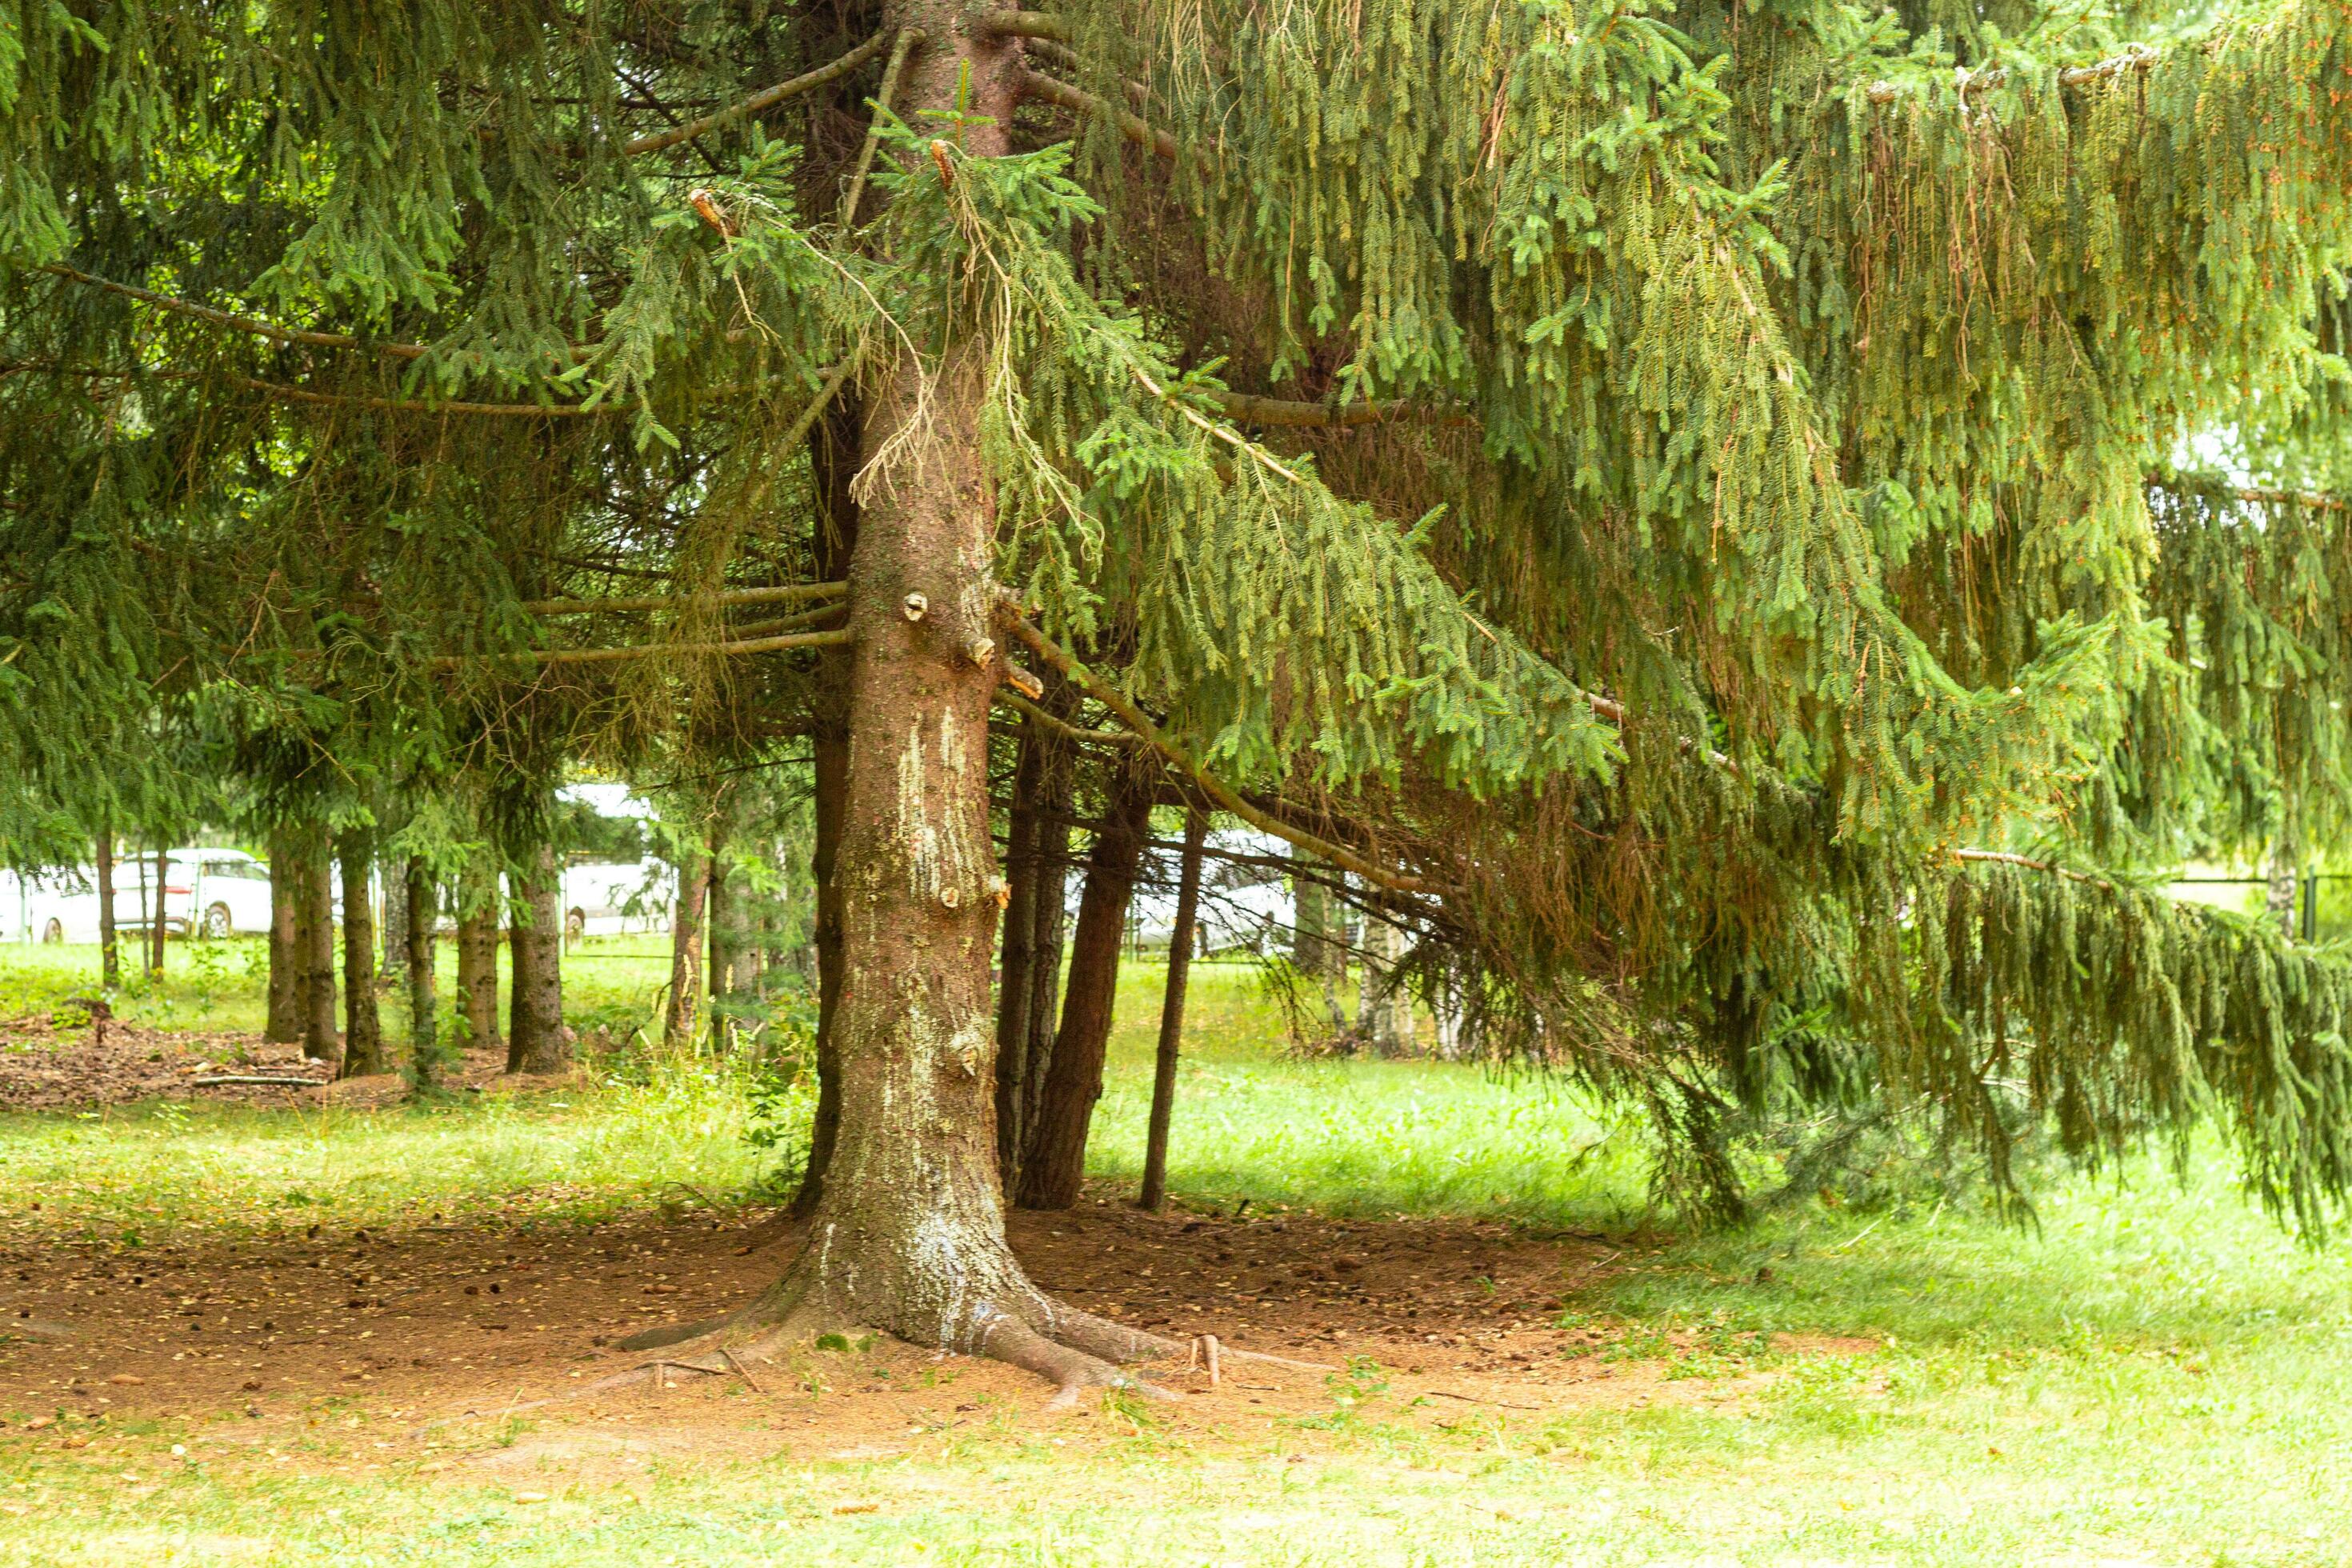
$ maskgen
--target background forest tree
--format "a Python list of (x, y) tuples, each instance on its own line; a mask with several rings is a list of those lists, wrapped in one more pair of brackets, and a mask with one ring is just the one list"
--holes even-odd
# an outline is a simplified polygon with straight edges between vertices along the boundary
[[(1314, 877), (1413, 937), (1407, 968), (1463, 986), (1484, 1042), (1649, 1108), (1677, 1192), (1734, 1208), (1733, 1127), (1824, 1106), (1919, 1119), (1991, 1162), (2037, 1125), (2087, 1161), (2218, 1119), (2263, 1202), (2315, 1232), (2352, 1179), (2345, 961), (2264, 926), (2172, 905), (2150, 883), (2184, 855), (2328, 843), (2347, 804), (2343, 335), (2351, 72), (2341, 0), (2120, 14), (2071, 6), (1558, 4), (857, 5), (26, 4), (0, 12), (0, 748), (14, 854), (41, 853), (144, 761), (121, 735), (186, 721), (314, 822), (387, 801), (463, 801), (521, 866), (563, 766), (691, 756), (717, 768), (805, 750), (814, 784), (822, 1091), (806, 1203), (825, 1242), (714, 1334), (730, 1354), (840, 1321), (1011, 1360), (1070, 1386), (1170, 1347), (1037, 1292), (1003, 1243), (1004, 1194), (1066, 1203), (1102, 1058), (1087, 988), (1155, 804), (1218, 810), (1288, 840)], [(1074, 817), (1088, 826), (1088, 879), (1061, 1017), (990, 980), (1001, 923), (1009, 977), (1062, 942), (1050, 890)]]

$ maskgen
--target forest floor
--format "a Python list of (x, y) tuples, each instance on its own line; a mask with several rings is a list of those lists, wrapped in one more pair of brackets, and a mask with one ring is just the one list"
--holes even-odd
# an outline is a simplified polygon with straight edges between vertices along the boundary
[[(1196, 1026), (1180, 1100), (1169, 1213), (1132, 1209), (1155, 971), (1131, 974), (1080, 1206), (1013, 1219), (1013, 1245), (1046, 1287), (1121, 1320), (1293, 1360), (1167, 1369), (1172, 1405), (1113, 1394), (1057, 1413), (1035, 1380), (996, 1364), (863, 1339), (732, 1378), (688, 1373), (600, 1390), (599, 1380), (644, 1362), (608, 1343), (640, 1325), (723, 1310), (773, 1278), (798, 1238), (774, 1217), (772, 1155), (748, 1140), (745, 1083), (712, 1063), (674, 1060), (512, 1087), (484, 1052), (456, 1093), (410, 1104), (386, 1085), (196, 1089), (187, 1067), (286, 1069), (253, 1044), (246, 988), (127, 997), (103, 1047), (58, 1008), (58, 954), (1, 979), (0, 1093), (0, 1563), (553, 1563), (1456, 1564), (2352, 1564), (2352, 1258), (2284, 1238), (2237, 1198), (2219, 1153), (2200, 1149), (2188, 1179), (2043, 1177), (2037, 1230), (2003, 1227), (1970, 1201), (1882, 1171), (1871, 1203), (1805, 1202), (1735, 1234), (1676, 1237), (1647, 1205), (1637, 1137), (1548, 1083), (1434, 1063), (1294, 1059), (1246, 971), (1196, 970)], [(604, 954), (614, 996), (635, 994), (628, 954)], [(610, 1005), (580, 984), (583, 1034)]]

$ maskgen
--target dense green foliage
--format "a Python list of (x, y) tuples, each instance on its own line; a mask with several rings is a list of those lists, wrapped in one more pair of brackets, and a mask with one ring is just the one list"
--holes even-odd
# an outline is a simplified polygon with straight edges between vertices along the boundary
[[(1695, 1189), (1732, 1202), (1731, 1121), (1824, 1105), (1917, 1111), (1997, 1153), (2018, 1121), (2047, 1120), (2087, 1159), (2221, 1116), (2264, 1199), (2315, 1230), (2352, 1179), (2352, 967), (2253, 924), (2163, 904), (2140, 881), (2192, 852), (2308, 852), (2345, 823), (2342, 507), (2326, 497), (2247, 501), (2242, 484), (2327, 485), (2344, 477), (2343, 268), (2352, 257), (2352, 14), (2337, 0), (2115, 16), (2060, 6), (1391, 0), (1063, 5), (1039, 26), (1013, 156), (971, 158), (956, 114), (872, 111), (887, 60), (879, 7), (406, 4), (123, 5), (24, 0), (0, 10), (0, 682), (6, 853), (41, 858), (48, 819), (89, 820), (89, 760), (134, 759), (144, 800), (196, 764), (124, 735), (181, 725), (278, 809), (348, 816), (406, 793), (528, 816), (563, 762), (771, 761), (810, 723), (813, 655), (724, 647), (823, 624), (708, 597), (816, 575), (829, 502), (806, 437), (898, 357), (976, 366), (1002, 575), (1199, 760), (1399, 872), (1368, 898), (1420, 933), (1431, 973), (1472, 965), (1489, 1037), (1651, 1108)], [(856, 69), (747, 112), (682, 125), (856, 49)], [(646, 591), (669, 604), (572, 616), (544, 601)], [(2175, 478), (2186, 458), (2228, 450), (2231, 479)], [(864, 494), (894, 479), (887, 449), (859, 454)]]

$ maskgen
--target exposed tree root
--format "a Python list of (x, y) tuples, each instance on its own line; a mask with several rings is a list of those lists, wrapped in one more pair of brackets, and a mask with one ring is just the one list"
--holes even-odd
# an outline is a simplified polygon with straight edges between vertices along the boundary
[[(1013, 1305), (984, 1300), (965, 1311), (962, 1322), (938, 1337), (942, 1347), (1003, 1362), (1038, 1374), (1056, 1390), (1047, 1408), (1068, 1408), (1087, 1387), (1125, 1387), (1154, 1398), (1177, 1399), (1181, 1395), (1129, 1370), (1135, 1363), (1175, 1359), (1196, 1353), (1194, 1344), (1139, 1331), (1061, 1303), (1030, 1287)], [(822, 1333), (866, 1325), (854, 1310), (827, 1310), (810, 1299), (814, 1292), (787, 1285), (726, 1318), (651, 1328), (615, 1342), (625, 1351), (673, 1350), (671, 1353), (619, 1376), (626, 1380), (656, 1374), (663, 1366), (751, 1378), (746, 1363), (774, 1361)], [(605, 1379), (593, 1388), (615, 1386), (616, 1379)]]

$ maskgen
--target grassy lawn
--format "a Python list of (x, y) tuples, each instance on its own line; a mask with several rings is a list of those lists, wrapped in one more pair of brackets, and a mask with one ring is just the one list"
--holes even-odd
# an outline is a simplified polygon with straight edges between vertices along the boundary
[[(1608, 1327), (1612, 1354), (1744, 1391), (1720, 1404), (1537, 1413), (1467, 1405), (1439, 1425), (1411, 1419), (1368, 1367), (1321, 1417), (1179, 1428), (1124, 1405), (1046, 1419), (1031, 1408), (894, 1441), (889, 1456), (782, 1460), (748, 1440), (705, 1453), (658, 1451), (625, 1488), (496, 1478), (426, 1458), (368, 1401), (322, 1404), (300, 1438), (258, 1454), (220, 1441), (228, 1416), (115, 1424), (100, 1466), (0, 1410), (0, 1563), (697, 1564), (801, 1563), (1024, 1564), (1885, 1563), (2352, 1564), (2352, 1260), (2342, 1245), (2304, 1250), (2241, 1203), (2219, 1155), (2202, 1151), (2185, 1191), (2148, 1170), (2044, 1192), (2038, 1231), (2010, 1230), (1951, 1204), (1857, 1214), (1816, 1205), (1738, 1234), (1650, 1242), (1638, 1142), (1546, 1086), (1438, 1064), (1286, 1060), (1276, 1016), (1242, 969), (1196, 970), (1193, 1051), (1182, 1081), (1171, 1173), (1181, 1204), (1386, 1218), (1465, 1215), (1609, 1233), (1624, 1256), (1585, 1288), (1562, 1280), (1566, 1320)], [(197, 1109), (0, 1119), (0, 1241), (12, 1247), (209, 1235), (268, 1240), (319, 1218), (393, 1227), (499, 1212), (502, 1223), (571, 1224), (677, 1202), (681, 1184), (726, 1204), (758, 1177), (734, 1077), (685, 1062), (563, 1096), (375, 1111), (263, 1113)], [(1131, 973), (1091, 1157), (1097, 1173), (1128, 1183), (1139, 1164), (1157, 970)], [(659, 981), (657, 957), (592, 949), (566, 971), (574, 1005), (620, 1006)], [(232, 983), (202, 998), (192, 964), (132, 1009), (230, 1026), (254, 1005)], [(1769, 1335), (1866, 1339), (1864, 1354), (1798, 1355)], [(58, 978), (8, 952), (6, 986), (29, 996)], [(556, 1418), (511, 1420), (491, 1442), (535, 1442), (563, 1428)]]

